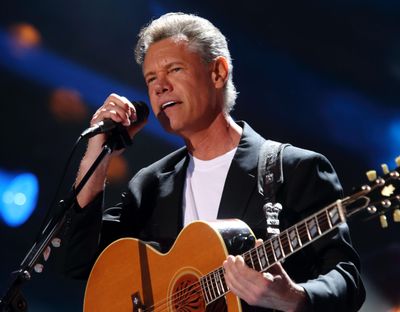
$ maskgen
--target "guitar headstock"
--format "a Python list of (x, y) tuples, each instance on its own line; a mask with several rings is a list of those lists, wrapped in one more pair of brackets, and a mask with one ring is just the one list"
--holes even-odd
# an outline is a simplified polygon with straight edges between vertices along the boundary
[(390, 170), (388, 164), (381, 164), (383, 174), (380, 177), (375, 170), (368, 171), (366, 174), (369, 182), (363, 186), (352, 195), (343, 200), (346, 206), (347, 216), (351, 216), (359, 211), (366, 210), (370, 216), (366, 219), (379, 218), (382, 228), (388, 228), (388, 222), (387, 215), (391, 213), (394, 222), (400, 222), (400, 156), (395, 159), (397, 167), (393, 170)]

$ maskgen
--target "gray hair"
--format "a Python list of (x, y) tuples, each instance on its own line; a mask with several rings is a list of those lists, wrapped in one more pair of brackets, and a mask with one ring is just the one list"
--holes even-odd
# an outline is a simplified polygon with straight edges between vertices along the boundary
[(207, 20), (195, 15), (178, 12), (176, 13), (170, 13), (163, 15), (157, 19), (152, 21), (140, 31), (138, 41), (135, 50), (135, 57), (136, 61), (139, 65), (143, 64), (144, 58), (147, 51), (151, 44), (164, 39), (172, 37), (182, 37), (188, 41), (190, 46), (196, 50), (200, 55), (205, 63), (210, 63), (222, 55), (227, 60), (229, 68), (228, 79), (224, 87), (224, 113), (227, 114), (233, 109), (238, 94), (232, 80), (232, 72), (233, 68), (232, 61), (225, 36), (220, 31), (220, 30)]

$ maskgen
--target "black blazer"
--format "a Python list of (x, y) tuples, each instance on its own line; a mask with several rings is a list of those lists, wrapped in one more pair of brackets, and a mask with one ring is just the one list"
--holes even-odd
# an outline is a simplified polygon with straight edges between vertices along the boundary
[[(102, 214), (101, 205), (102, 199), (101, 195), (85, 209), (77, 208), (71, 211), (71, 222), (66, 241), (65, 269), (70, 276), (82, 277), (87, 275), (95, 258), (104, 247), (117, 238), (129, 236), (160, 243), (162, 252), (169, 249), (182, 228), (182, 202), (185, 177), (189, 157), (186, 148), (182, 148), (138, 172), (129, 183), (128, 190), (122, 194), (121, 203)], [(310, 306), (315, 311), (356, 311), (364, 301), (365, 291), (358, 271), (359, 263), (358, 257), (351, 244), (347, 225), (343, 225), (287, 259), (284, 265), (290, 276), (304, 287), (308, 295)], [(324, 207), (342, 196), (342, 190), (335, 172), (328, 160), (322, 155), (309, 151), (290, 146), (284, 149), (283, 160), (284, 182), (277, 193), (277, 201), (282, 204), (283, 210), (280, 215), (281, 230), (301, 220), (306, 216)], [(224, 187), (217, 219), (239, 218), (249, 225), (257, 237), (265, 238), (266, 226), (263, 210), (263, 197), (257, 192), (257, 168), (259, 151), (264, 139), (244, 122), (238, 122), (243, 129), (243, 133), (230, 167)], [(267, 311), (263, 309), (251, 308), (244, 304), (244, 311)], [(100, 231), (101, 235), (100, 247), (98, 243)]]

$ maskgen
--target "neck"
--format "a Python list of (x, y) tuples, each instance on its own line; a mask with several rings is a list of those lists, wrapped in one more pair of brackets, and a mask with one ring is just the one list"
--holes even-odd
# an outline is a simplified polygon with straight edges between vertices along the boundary
[(206, 129), (196, 132), (189, 137), (185, 138), (185, 142), (190, 153), (195, 157), (202, 160), (209, 160), (224, 154), (238, 146), (242, 132), (242, 128), (234, 122), (232, 118), (221, 113), (213, 121)]

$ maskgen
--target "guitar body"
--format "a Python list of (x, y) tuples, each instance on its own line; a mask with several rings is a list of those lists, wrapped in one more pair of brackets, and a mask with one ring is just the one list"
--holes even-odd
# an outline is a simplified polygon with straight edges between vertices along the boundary
[(172, 312), (207, 311), (227, 311), (232, 312), (241, 311), (240, 300), (230, 292), (218, 300), (206, 305), (199, 278), (221, 266), (229, 253), (239, 254), (245, 250), (236, 250), (238, 245), (248, 250), (251, 246), (245, 246), (244, 241), (254, 241), (254, 237), (249, 227), (240, 220), (233, 219), (214, 222), (208, 222), (196, 221), (185, 227), (168, 253), (162, 254), (139, 240), (131, 238), (123, 238), (114, 242), (103, 251), (97, 260), (89, 277), (85, 293), (84, 312), (101, 311), (168, 311)]

